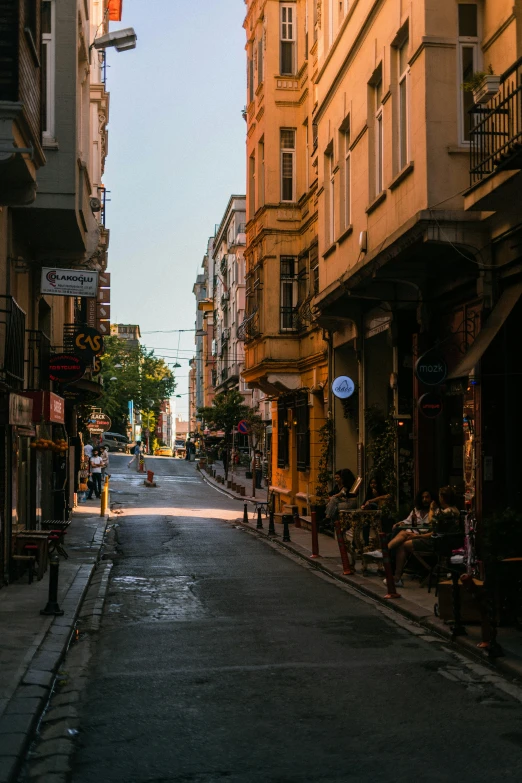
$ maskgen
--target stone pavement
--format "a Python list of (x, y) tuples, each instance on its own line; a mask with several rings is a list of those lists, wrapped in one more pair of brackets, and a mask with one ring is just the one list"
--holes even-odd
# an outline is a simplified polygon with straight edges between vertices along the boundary
[(26, 576), (0, 590), (0, 783), (11, 783), (15, 780), (35, 728), (48, 701), (58, 668), (71, 639), (80, 607), (99, 558), (108, 519), (99, 517), (99, 502), (94, 500), (78, 506), (66, 536), (66, 548), (70, 559), (60, 559), (58, 602), (65, 615), (58, 617), (48, 617), (40, 614), (40, 610), (47, 605), (49, 568), (42, 580), (28, 584)]
[[(381, 576), (369, 566), (369, 576), (362, 576), (360, 562), (356, 563), (359, 573), (348, 576), (344, 575), (338, 546), (335, 538), (319, 533), (319, 550), (321, 557), (316, 560), (309, 560), (312, 553), (311, 532), (307, 529), (290, 526), (291, 542), (282, 542), (282, 526), (276, 518), (277, 544), (289, 550), (360, 592), (373, 598), (441, 636), (451, 640), (451, 629), (433, 613), (436, 600), (433, 589), (429, 594), (426, 587), (421, 588), (419, 583), (406, 575), (404, 579), (404, 588), (399, 588), (400, 599), (391, 600), (385, 599), (386, 589)], [(518, 629), (510, 627), (499, 627), (498, 632), (498, 641), (504, 652), (504, 657), (497, 658), (493, 663), (508, 676), (513, 678), (522, 679), (522, 634)], [(203, 479), (243, 503), (247, 501), (249, 522), (248, 527), (258, 535), (268, 538), (268, 520), (263, 516), (263, 530), (257, 530), (257, 515), (251, 498), (243, 497), (220, 485), (206, 473), (201, 471)], [(456, 643), (473, 655), (487, 660), (487, 654), (476, 648), (481, 638), (479, 626), (469, 624), (465, 626), (468, 635), (457, 638)], [(266, 501), (266, 487), (255, 500)], [(222, 466), (218, 462), (217, 469), (222, 473)], [(236, 476), (235, 483), (241, 483)]]

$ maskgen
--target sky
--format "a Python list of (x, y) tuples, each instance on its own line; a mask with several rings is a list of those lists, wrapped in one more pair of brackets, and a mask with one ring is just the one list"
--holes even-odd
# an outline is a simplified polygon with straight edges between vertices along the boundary
[(144, 345), (173, 365), (179, 344), (181, 368), (175, 370), (178, 381), (176, 412), (188, 416), (188, 360), (194, 351), (194, 332), (164, 333), (173, 330), (194, 329), (195, 303), (192, 289), (215, 225), (220, 223), (231, 194), (245, 192), (245, 123), (241, 115), (245, 103), (244, 0), (124, 0), (122, 22), (111, 22), (111, 30), (133, 27), (137, 35), (137, 49), (120, 53), (108, 48), (107, 89), (110, 93), (109, 142), (104, 184), (109, 191), (106, 224), (110, 230), (109, 267), (111, 274), (111, 322), (139, 324)]

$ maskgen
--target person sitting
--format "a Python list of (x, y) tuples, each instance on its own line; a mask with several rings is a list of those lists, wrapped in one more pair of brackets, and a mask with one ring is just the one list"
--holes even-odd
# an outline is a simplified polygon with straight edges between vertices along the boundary
[(433, 554), (435, 550), (434, 543), (430, 540), (440, 516), (449, 518), (459, 517), (460, 513), (455, 505), (455, 494), (452, 487), (446, 486), (439, 489), (439, 505), (432, 499), (428, 516), (429, 531), (421, 534), (416, 531), (402, 531), (389, 543), (389, 549), (397, 549), (396, 556), (395, 585), (403, 588), (402, 575), (407, 560), (411, 554), (416, 554), (421, 560), (423, 556)]
[(337, 517), (339, 509), (339, 504), (348, 498), (355, 497), (348, 492), (355, 482), (354, 474), (347, 468), (336, 471), (334, 478), (334, 487), (329, 493), (330, 500), (327, 505), (326, 510), (326, 515), (330, 520), (334, 521)]
[(391, 497), (390, 493), (385, 493), (381, 481), (377, 476), (373, 476), (370, 480), (368, 486), (364, 502), (361, 506), (361, 510), (376, 510), (382, 507)]

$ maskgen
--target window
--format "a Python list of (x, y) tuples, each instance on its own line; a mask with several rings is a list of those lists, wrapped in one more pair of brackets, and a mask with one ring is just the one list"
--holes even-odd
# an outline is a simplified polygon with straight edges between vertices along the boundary
[(333, 245), (335, 238), (335, 179), (334, 168), (333, 145), (328, 145), (332, 148), (325, 156), (325, 181), (327, 200), (326, 241), (327, 246)]
[(383, 189), (383, 118), (382, 95), (382, 76), (380, 76), (374, 87), (375, 115), (374, 146), (375, 158), (374, 160), (375, 172), (375, 196), (379, 195)]
[(249, 175), (248, 192), (249, 214), (249, 219), (252, 219), (255, 213), (255, 199), (256, 177), (255, 156), (253, 153), (249, 158)]
[(253, 54), (251, 54), (248, 59), (248, 103), (252, 102), (254, 99), (254, 61)]
[(260, 207), (264, 205), (265, 201), (265, 170), (264, 147), (264, 139), (259, 142), (258, 147), (258, 180), (257, 184), (258, 188), (258, 206)]
[(319, 290), (319, 271), (318, 248), (317, 244), (310, 249), (310, 257), (309, 261), (310, 267), (310, 294), (314, 295), (318, 294)]
[(301, 392), (296, 396), (295, 407), (295, 418), (296, 422), (295, 429), (296, 434), (297, 470), (304, 473), (310, 466), (310, 441), (309, 418), (308, 395), (306, 392)]
[(293, 256), (282, 256), (280, 260), (280, 299), (281, 303), (280, 314), (280, 331), (295, 331), (296, 327), (296, 313), (298, 292), (297, 259)]
[(342, 225), (343, 229), (347, 229), (351, 224), (351, 154), (350, 147), (351, 139), (349, 118), (341, 125), (340, 140), (340, 147), (342, 151), (343, 159), (342, 186), (342, 197), (341, 201), (342, 209)]
[(399, 155), (398, 159), (400, 172), (409, 162), (409, 82), (408, 55), (409, 39), (407, 36), (398, 49), (397, 55), (398, 73), (398, 97), (399, 103), (398, 110), (398, 127)]
[(263, 37), (262, 35), (258, 42), (257, 47), (257, 78), (258, 86), (263, 83), (264, 75), (264, 44)]
[(55, 136), (55, 40), (54, 34), (55, 22), (55, 5), (54, 0), (43, 0), (41, 8), (42, 52), (42, 132), (43, 140), (54, 140)]
[(459, 110), (459, 135), (461, 144), (469, 142), (471, 121), (470, 112), (474, 104), (472, 93), (462, 90), (462, 83), (470, 81), (473, 75), (479, 68), (478, 8), (476, 4), (458, 4), (458, 92), (460, 105)]
[(295, 199), (295, 157), (296, 129), (281, 129), (281, 201), (293, 202)]
[(36, 0), (24, 0), (23, 6), (24, 8), (24, 29), (32, 36), (33, 42), (36, 46), (37, 34), (37, 4)]
[(296, 71), (296, 32), (295, 5), (291, 4), (285, 4), (280, 6), (280, 73), (283, 75), (293, 75)]
[(277, 466), (280, 468), (284, 468), (288, 465), (289, 459), (289, 441), (288, 432), (287, 411), (286, 400), (279, 398), (277, 404), (277, 410), (278, 414), (277, 419)]

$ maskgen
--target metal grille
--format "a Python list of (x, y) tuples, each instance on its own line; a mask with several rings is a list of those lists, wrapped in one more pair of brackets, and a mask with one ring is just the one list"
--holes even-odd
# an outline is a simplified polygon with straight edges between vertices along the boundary
[(470, 112), (471, 120), (470, 143), (470, 173), (471, 185), (475, 184), (496, 171), (505, 168), (522, 168), (521, 160), (522, 156), (522, 57), (502, 77), (499, 92), (484, 106), (474, 106)]
[(51, 349), (49, 337), (43, 332), (36, 330), (27, 330), (28, 340), (28, 354), (27, 363), (28, 367), (27, 378), (27, 389), (31, 391), (41, 390), (46, 391), (50, 391), (49, 370), (48, 372)]
[(259, 335), (259, 315), (258, 310), (256, 307), (249, 316), (248, 315), (238, 328), (237, 335), (238, 340), (246, 341), (254, 338)]
[(0, 299), (0, 379), (13, 389), (22, 389), (24, 382), (25, 360), (25, 321), (26, 315), (13, 298), (3, 295)]

